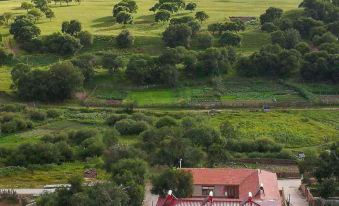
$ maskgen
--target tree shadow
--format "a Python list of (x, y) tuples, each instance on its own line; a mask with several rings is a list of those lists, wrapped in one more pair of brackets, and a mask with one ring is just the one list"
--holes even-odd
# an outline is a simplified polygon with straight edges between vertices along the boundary
[(114, 25), (115, 23), (115, 18), (112, 16), (105, 16), (107, 17), (103, 17), (93, 20), (94, 25), (93, 23), (92, 27), (100, 28), (101, 27), (110, 27)]
[(140, 16), (136, 18), (135, 17), (134, 24), (147, 24), (154, 23), (154, 14), (149, 14), (151, 15), (146, 15)]

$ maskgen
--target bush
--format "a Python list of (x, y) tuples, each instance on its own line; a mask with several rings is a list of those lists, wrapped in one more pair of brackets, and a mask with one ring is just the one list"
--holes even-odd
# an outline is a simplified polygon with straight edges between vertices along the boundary
[(278, 30), (278, 27), (276, 26), (271, 22), (267, 22), (265, 23), (261, 26), (261, 30), (267, 32), (271, 33), (272, 32)]
[(12, 59), (13, 55), (13, 54), (4, 49), (5, 48), (0, 47), (0, 65), (2, 65), (8, 62)]
[(123, 30), (116, 38), (116, 42), (118, 46), (118, 47), (123, 48), (128, 48), (133, 46), (134, 44), (134, 36), (127, 30)]
[(72, 55), (78, 52), (82, 47), (80, 41), (73, 36), (69, 34), (55, 33), (51, 35), (50, 35), (45, 38), (44, 44), (49, 52), (54, 53), (56, 53), (62, 55)]
[(117, 122), (116, 121), (115, 127), (120, 134), (125, 135), (139, 134), (144, 131), (148, 128), (148, 126), (145, 122), (141, 121), (135, 121), (131, 119), (124, 119)]
[(132, 24), (133, 20), (133, 18), (131, 14), (131, 13), (124, 11), (120, 11), (117, 15), (116, 17), (116, 21), (121, 24)]
[(16, 104), (7, 104), (5, 105), (4, 105), (0, 107), (0, 111), (9, 112), (20, 112), (24, 110), (25, 110), (26, 107), (24, 105)]
[(125, 119), (129, 116), (125, 115), (114, 114), (112, 115), (106, 119), (106, 124), (108, 124), (110, 126), (114, 126), (116, 122), (117, 122), (123, 119)]
[(60, 112), (56, 110), (52, 109), (49, 110), (48, 109), (46, 113), (48, 118), (56, 118), (60, 116)]
[(30, 114), (30, 119), (36, 121), (43, 121), (47, 118), (47, 114), (46, 113), (42, 111), (37, 111), (37, 110), (35, 111), (31, 111)]
[(223, 46), (229, 45), (230, 46), (239, 46), (241, 41), (241, 37), (238, 35), (230, 32), (226, 32), (222, 34), (219, 40), (219, 43)]
[(1, 133), (10, 134), (8, 133), (13, 133), (27, 129), (29, 129), (33, 127), (32, 122), (26, 120), (18, 116), (17, 116), (10, 114), (4, 114), (2, 118), (0, 124)]
[(212, 47), (213, 43), (213, 36), (208, 32), (201, 32), (196, 35), (197, 45), (199, 48), (204, 49), (211, 47)]
[(80, 41), (81, 44), (85, 47), (91, 46), (93, 43), (93, 39), (94, 39), (92, 34), (90, 32), (86, 31), (81, 31), (78, 35), (78, 37)]
[(167, 116), (161, 118), (157, 121), (155, 126), (158, 128), (159, 128), (167, 126), (176, 126), (177, 124), (176, 120), (174, 118)]

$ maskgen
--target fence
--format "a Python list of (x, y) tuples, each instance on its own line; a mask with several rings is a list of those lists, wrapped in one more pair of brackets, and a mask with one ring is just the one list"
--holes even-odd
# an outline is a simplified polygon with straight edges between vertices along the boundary
[(299, 188), (309, 204), (309, 206), (316, 206), (316, 201), (314, 197), (307, 186), (305, 184), (301, 184), (300, 188)]

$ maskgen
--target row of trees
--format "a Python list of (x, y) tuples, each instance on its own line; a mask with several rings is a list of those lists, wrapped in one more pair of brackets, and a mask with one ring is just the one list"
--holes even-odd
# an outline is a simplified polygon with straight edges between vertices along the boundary
[(48, 36), (40, 37), (41, 30), (35, 25), (34, 21), (27, 16), (18, 16), (15, 20), (11, 25), (10, 29), (10, 33), (13, 35), (15, 40), (19, 42), (22, 48), (28, 51), (36, 51), (41, 52), (45, 51), (62, 55), (72, 55), (76, 53), (83, 47), (89, 46), (93, 44), (93, 35), (86, 31), (82, 31), (81, 23), (76, 20), (66, 21), (62, 23), (62, 27), (61, 31), (64, 33), (54, 33)]

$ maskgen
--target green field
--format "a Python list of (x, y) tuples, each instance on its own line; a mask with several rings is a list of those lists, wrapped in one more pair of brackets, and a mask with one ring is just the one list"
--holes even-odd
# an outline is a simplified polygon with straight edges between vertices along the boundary
[[(81, 6), (71, 2), (70, 6), (62, 5), (64, 6), (55, 5), (51, 4), (56, 16), (57, 17), (50, 22), (47, 18), (43, 20), (38, 24), (44, 34), (49, 34), (60, 30), (61, 24), (64, 20), (77, 19), (81, 21), (84, 29), (99, 35), (112, 35), (119, 33), (121, 29), (126, 28), (130, 29), (136, 36), (158, 36), (164, 29), (167, 25), (154, 23), (154, 13), (148, 10), (153, 6), (156, 0), (146, 1), (136, 0), (139, 8), (137, 13), (134, 18), (134, 24), (126, 26), (115, 24), (112, 15), (112, 6), (119, 1), (97, 0), (83, 0)], [(297, 0), (242, 0), (238, 1), (218, 0), (208, 1), (210, 0), (193, 0), (198, 6), (197, 10), (202, 10), (207, 12), (210, 17), (204, 25), (206, 25), (212, 22), (224, 21), (230, 16), (255, 16), (257, 17), (265, 11), (268, 7), (272, 6), (281, 8), (285, 10), (295, 9), (301, 1)], [(12, 12), (18, 14), (26, 12), (19, 8), (22, 1), (11, 0), (9, 1), (0, 1), (0, 13), (7, 12)], [(182, 15), (187, 13), (190, 15), (194, 15), (187, 12), (181, 12), (176, 15)]]

